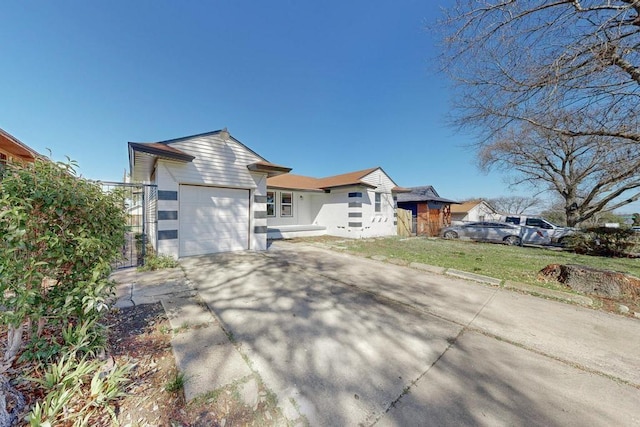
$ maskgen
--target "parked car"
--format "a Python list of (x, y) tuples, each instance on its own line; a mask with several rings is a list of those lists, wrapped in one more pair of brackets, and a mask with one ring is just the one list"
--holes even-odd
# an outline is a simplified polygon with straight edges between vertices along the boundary
[(568, 236), (576, 233), (577, 229), (575, 228), (558, 226), (541, 217), (521, 215), (503, 215), (499, 220), (516, 225), (535, 227), (546, 230), (551, 240), (552, 244), (564, 245), (564, 239)]
[(451, 239), (464, 238), (477, 241), (484, 241), (502, 243), (509, 245), (534, 244), (544, 245), (549, 244), (551, 240), (546, 230), (533, 227), (520, 226), (504, 222), (490, 221), (482, 221), (480, 222), (473, 222), (446, 227), (441, 230), (441, 236), (447, 239)]

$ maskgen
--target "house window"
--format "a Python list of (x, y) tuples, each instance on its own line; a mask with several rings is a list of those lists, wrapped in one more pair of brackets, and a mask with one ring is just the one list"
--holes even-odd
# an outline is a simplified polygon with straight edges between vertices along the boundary
[(293, 216), (292, 213), (292, 208), (293, 194), (290, 192), (282, 192), (281, 195), (281, 216), (284, 217), (289, 217)]
[(275, 199), (275, 192), (268, 191), (267, 194), (266, 208), (267, 210), (267, 217), (275, 217), (275, 208), (276, 204)]
[(381, 212), (381, 193), (375, 193), (375, 212), (377, 213)]

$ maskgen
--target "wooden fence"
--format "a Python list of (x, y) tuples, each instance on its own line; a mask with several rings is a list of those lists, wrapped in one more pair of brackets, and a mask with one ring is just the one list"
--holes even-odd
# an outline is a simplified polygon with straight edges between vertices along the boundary
[(410, 210), (406, 210), (398, 208), (397, 211), (397, 235), (404, 237), (408, 237), (412, 235), (412, 213)]

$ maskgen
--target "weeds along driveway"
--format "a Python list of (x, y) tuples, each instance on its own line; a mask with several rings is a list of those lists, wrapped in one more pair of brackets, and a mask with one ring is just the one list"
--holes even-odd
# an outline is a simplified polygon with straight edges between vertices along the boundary
[[(575, 424), (604, 425), (640, 423), (636, 405), (640, 398), (637, 368), (640, 364), (640, 344), (629, 344), (633, 338), (617, 336), (639, 330), (636, 321), (395, 266), (298, 245), (278, 243), (267, 253), (238, 253), (183, 259), (182, 264), (204, 301), (219, 318), (251, 366), (277, 396), (286, 416), (293, 421), (301, 415), (312, 425), (558, 425)], [(567, 321), (574, 322), (587, 331), (566, 337)], [(587, 315), (595, 316), (599, 327), (593, 330)]]

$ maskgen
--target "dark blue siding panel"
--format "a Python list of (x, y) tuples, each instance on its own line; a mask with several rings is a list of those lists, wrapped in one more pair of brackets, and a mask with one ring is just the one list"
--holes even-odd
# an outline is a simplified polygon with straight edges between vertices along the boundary
[(178, 218), (178, 211), (164, 211), (160, 210), (162, 211), (158, 211), (158, 220), (177, 220)]
[(178, 193), (179, 192), (175, 191), (158, 190), (158, 200), (178, 200)]
[(158, 231), (158, 240), (170, 240), (177, 239), (178, 237), (178, 230), (161, 230), (163, 231)]

